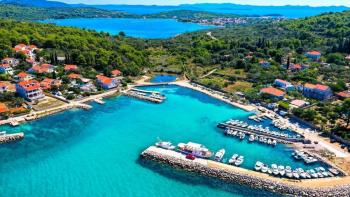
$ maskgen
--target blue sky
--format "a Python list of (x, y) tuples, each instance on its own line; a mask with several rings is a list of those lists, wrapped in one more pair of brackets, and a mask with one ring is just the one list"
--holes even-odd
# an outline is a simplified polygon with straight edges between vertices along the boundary
[(68, 3), (74, 3), (97, 4), (121, 4), (144, 5), (174, 5), (183, 4), (204, 3), (234, 3), (238, 4), (261, 5), (301, 5), (320, 6), (339, 5), (350, 6), (350, 0), (55, 0), (60, 1)]

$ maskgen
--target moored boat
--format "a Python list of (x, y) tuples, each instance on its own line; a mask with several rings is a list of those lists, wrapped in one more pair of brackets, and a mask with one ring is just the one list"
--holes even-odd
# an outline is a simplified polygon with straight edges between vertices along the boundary
[(200, 144), (191, 142), (186, 143), (188, 144), (183, 143), (179, 143), (178, 146), (178, 150), (186, 154), (191, 154), (196, 157), (206, 158), (210, 158), (212, 156), (212, 152), (204, 146)]
[(216, 152), (215, 156), (215, 160), (217, 161), (221, 161), (225, 153), (225, 149), (221, 149), (217, 152)]
[(229, 160), (229, 164), (233, 165), (236, 161), (239, 155), (238, 154), (234, 154)]
[(170, 150), (174, 150), (176, 147), (172, 145), (172, 143), (168, 141), (163, 141), (159, 140), (155, 145), (158, 147)]

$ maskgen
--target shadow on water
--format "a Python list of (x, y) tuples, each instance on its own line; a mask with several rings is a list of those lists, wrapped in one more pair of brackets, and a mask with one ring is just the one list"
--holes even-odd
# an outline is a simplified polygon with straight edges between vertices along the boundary
[(167, 178), (181, 182), (190, 185), (204, 185), (213, 189), (218, 189), (229, 193), (242, 195), (243, 196), (254, 196), (265, 197), (263, 196), (275, 197), (282, 196), (277, 194), (276, 194), (263, 190), (259, 190), (255, 189), (245, 186), (227, 182), (212, 177), (208, 177), (172, 168), (169, 166), (163, 165), (153, 161), (146, 160), (139, 158), (136, 162), (137, 164), (158, 174)]

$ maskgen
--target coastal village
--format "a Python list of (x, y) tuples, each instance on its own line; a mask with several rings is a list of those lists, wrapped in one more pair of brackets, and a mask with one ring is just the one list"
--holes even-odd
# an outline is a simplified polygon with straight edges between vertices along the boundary
[[(144, 76), (140, 79), (136, 78), (134, 83), (124, 86), (122, 72), (116, 68), (108, 73), (97, 73), (94, 79), (83, 76), (79, 65), (62, 62), (56, 65), (45, 59), (35, 57), (41, 49), (33, 45), (19, 44), (13, 47), (15, 54), (19, 54), (24, 58), (7, 57), (3, 59), (0, 70), (2, 74), (1, 89), (2, 99), (0, 104), (2, 118), (0, 124), (10, 124), (15, 127), (22, 122), (29, 121), (48, 115), (73, 108), (91, 109), (91, 106), (85, 103), (93, 101), (100, 104), (104, 104), (103, 97), (115, 95), (121, 93), (127, 96), (160, 104), (166, 100), (166, 96), (158, 92), (139, 89), (137, 87), (144, 86), (173, 84), (199, 91), (221, 100), (232, 105), (254, 113), (249, 119), (258, 123), (268, 119), (279, 129), (292, 131), (297, 135), (284, 134), (238, 120), (229, 120), (218, 124), (218, 127), (224, 129), (225, 135), (243, 140), (249, 135), (249, 142), (255, 142), (275, 146), (280, 143), (290, 145), (295, 148), (294, 157), (308, 163), (320, 162), (325, 164), (328, 168), (320, 167), (311, 170), (297, 169), (291, 169), (291, 167), (274, 164), (270, 166), (257, 160), (254, 171), (270, 176), (267, 178), (263, 176), (266, 182), (272, 181), (275, 186), (282, 189), (291, 188), (290, 194), (301, 194), (303, 186), (289, 181), (281, 181), (280, 177), (295, 180), (308, 179), (321, 180), (327, 183), (335, 178), (343, 177), (347, 179), (350, 172), (348, 163), (350, 158), (349, 149), (346, 144), (331, 144), (334, 142), (317, 134), (321, 129), (305, 120), (298, 118), (301, 124), (308, 125), (306, 129), (295, 123), (290, 122), (287, 116), (293, 116), (293, 109), (314, 107), (318, 101), (329, 101), (340, 103), (350, 97), (350, 90), (335, 92), (328, 85), (307, 83), (303, 84), (296, 84), (280, 78), (276, 78), (273, 83), (261, 88), (257, 94), (261, 101), (249, 101), (244, 93), (238, 92), (233, 96), (224, 92), (215, 90), (180, 76), (178, 81), (154, 83), (149, 82), (150, 76)], [(247, 172), (242, 173), (239, 167), (244, 161), (244, 156), (233, 155), (228, 164), (209, 163), (208, 159), (212, 157), (212, 153), (208, 156), (198, 155), (198, 151), (210, 151), (202, 145), (191, 142), (187, 144), (180, 143), (177, 147), (185, 155), (171, 152), (176, 148), (169, 142), (161, 141), (156, 144), (157, 148), (153, 146), (142, 152), (142, 157), (165, 163), (172, 163), (176, 167), (189, 168), (197, 172), (197, 165), (201, 165), (202, 172), (206, 171), (205, 175), (214, 176), (212, 169), (220, 169), (226, 173), (235, 173), (240, 175), (232, 181), (246, 182)], [(310, 68), (308, 64), (295, 64), (287, 61), (282, 67), (292, 74), (301, 70)], [(0, 144), (18, 140), (25, 137), (23, 133), (13, 134), (2, 133)], [(311, 62), (326, 66), (321, 60), (321, 53), (317, 51), (311, 51), (304, 54)], [(223, 149), (215, 154), (214, 162), (224, 163), (222, 159), (226, 151)], [(261, 175), (256, 172), (249, 172), (250, 180), (260, 180)], [(270, 67), (271, 63), (267, 60), (260, 60), (259, 65), (264, 68)], [(339, 194), (345, 194), (348, 188), (344, 186), (336, 189)], [(307, 194), (313, 194), (324, 190), (314, 190), (311, 183)], [(21, 64), (30, 65), (29, 69), (23, 71)], [(340, 124), (348, 124), (343, 120), (336, 120)], [(350, 55), (345, 58), (350, 62)], [(211, 166), (223, 165), (219, 168)], [(208, 77), (210, 73), (204, 77)], [(195, 161), (194, 165), (191, 161)]]

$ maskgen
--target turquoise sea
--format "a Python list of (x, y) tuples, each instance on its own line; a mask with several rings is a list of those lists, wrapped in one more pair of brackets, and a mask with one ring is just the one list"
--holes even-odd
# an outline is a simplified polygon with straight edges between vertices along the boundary
[(64, 26), (68, 26), (89, 29), (95, 30), (99, 32), (107, 32), (113, 35), (117, 35), (119, 32), (123, 31), (128, 36), (140, 38), (149, 38), (153, 39), (168, 38), (173, 37), (179, 34), (201, 30), (206, 29), (218, 28), (213, 26), (208, 26), (192, 23), (179, 22), (173, 19), (142, 19), (120, 18), (81, 18), (77, 19), (56, 19), (44, 20), (40, 22), (47, 23), (53, 23), (57, 25)]
[(25, 197), (38, 196), (53, 197), (76, 196), (147, 196), (151, 197), (162, 196), (176, 197), (191, 196), (201, 197), (208, 196), (224, 197), (235, 196), (275, 196), (267, 192), (254, 190), (233, 184), (227, 184), (217, 180), (178, 171), (152, 163), (139, 161), (139, 155), (142, 150), (155, 143), (157, 137), (177, 143), (191, 141), (201, 143), (214, 151), (225, 147), (228, 157), (235, 153), (243, 154), (246, 159), (243, 167), (252, 168), (256, 160), (271, 164), (275, 163), (297, 167), (305, 167), (303, 163), (297, 163), (290, 156), (290, 149), (281, 144), (274, 148), (245, 141), (240, 141), (223, 135), (222, 131), (216, 128), (217, 123), (231, 118), (246, 119), (249, 113), (230, 106), (201, 93), (176, 86), (159, 86), (146, 88), (160, 91), (167, 96), (167, 100), (161, 104), (149, 103), (121, 96), (108, 99), (105, 105), (92, 104), (93, 108), (87, 111), (81, 110), (72, 110), (51, 116), (16, 127), (2, 126), (0, 129), (10, 132), (21, 131), (25, 132), (25, 138), (19, 142), (0, 146), (0, 190), (1, 196), (18, 196)]

